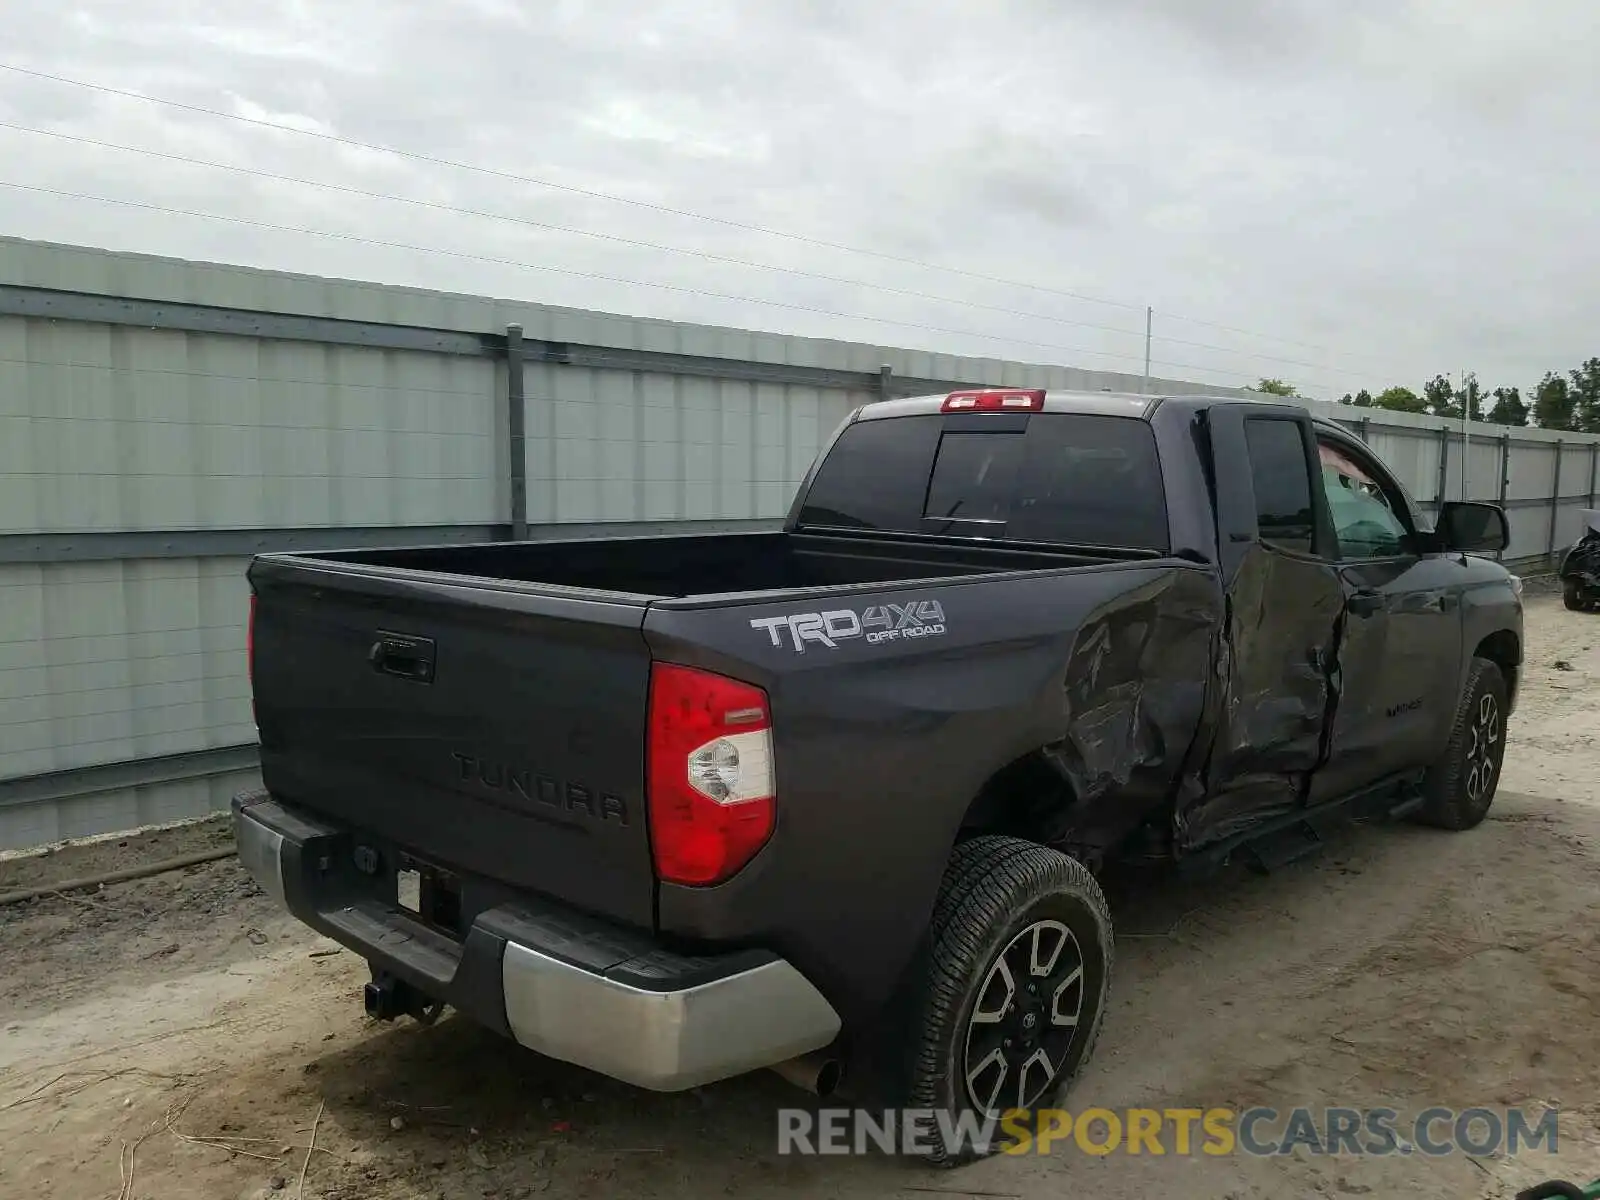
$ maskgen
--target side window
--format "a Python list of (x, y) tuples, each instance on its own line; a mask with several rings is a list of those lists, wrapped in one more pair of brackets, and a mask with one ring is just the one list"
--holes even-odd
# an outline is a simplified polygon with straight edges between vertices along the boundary
[(1284, 419), (1255, 418), (1245, 421), (1245, 431), (1261, 542), (1283, 549), (1306, 554), (1313, 553), (1315, 524), (1309, 467), (1300, 423)]
[(1397, 557), (1409, 553), (1410, 545), (1407, 526), (1396, 512), (1392, 500), (1379, 480), (1352, 456), (1337, 446), (1319, 441), (1321, 480), (1342, 559), (1355, 559)]

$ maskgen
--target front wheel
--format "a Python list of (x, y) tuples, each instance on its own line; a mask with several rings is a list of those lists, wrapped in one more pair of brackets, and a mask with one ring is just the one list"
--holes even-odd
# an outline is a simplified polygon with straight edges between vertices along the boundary
[(1563, 591), (1563, 601), (1566, 608), (1571, 611), (1583, 611), (1587, 609), (1588, 605), (1582, 584), (1576, 579), (1564, 580)]
[(1484, 819), (1492, 803), (1498, 783), (1505, 749), (1505, 716), (1507, 693), (1504, 675), (1498, 664), (1476, 657), (1471, 662), (1445, 754), (1428, 772), (1423, 786), (1426, 801), (1416, 816), (1419, 821), (1442, 828), (1460, 831), (1474, 827)]
[[(1018, 1110), (1031, 1114), (1054, 1103), (1090, 1055), (1105, 1010), (1113, 952), (1111, 917), (1099, 887), (1085, 865), (1045, 846), (1009, 837), (983, 836), (958, 844), (947, 867), (934, 914), (913, 1021), (908, 1031), (906, 1096), (909, 1107), (936, 1114), (921, 1140), (927, 1160), (941, 1166), (955, 1166), (998, 1148), (1002, 1118)], [(968, 1136), (983, 1129), (992, 1141)]]

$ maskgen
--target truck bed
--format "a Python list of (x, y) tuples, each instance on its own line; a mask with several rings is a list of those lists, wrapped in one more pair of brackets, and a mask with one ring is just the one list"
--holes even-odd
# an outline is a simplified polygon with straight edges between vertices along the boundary
[(932, 539), (918, 541), (897, 533), (893, 539), (842, 533), (836, 534), (766, 533), (572, 540), (350, 551), (314, 557), (354, 565), (580, 589), (655, 600), (965, 576), (993, 572), (1061, 568), (1130, 557), (1119, 552), (974, 544)]
[[(782, 672), (820, 665), (822, 612), (854, 626), (837, 670), (860, 672), (874, 662), (941, 653), (993, 632), (969, 618), (947, 639), (937, 601), (986, 581), (1040, 581), (1069, 574), (1087, 580), (1097, 559), (1076, 552), (900, 539), (775, 533), (505, 544), (261, 556), (253, 565), (252, 669), (265, 784), (277, 799), (349, 825), (390, 875), (412, 856), (462, 877), (462, 918), (510, 890), (533, 891), (639, 928), (654, 926), (657, 898), (645, 809), (647, 696), (653, 660), (701, 665), (766, 687), (779, 705), (802, 692), (782, 683)], [(934, 641), (887, 628), (893, 611), (895, 624), (929, 625)], [(1081, 585), (1084, 596), (1126, 586), (1106, 581)]]

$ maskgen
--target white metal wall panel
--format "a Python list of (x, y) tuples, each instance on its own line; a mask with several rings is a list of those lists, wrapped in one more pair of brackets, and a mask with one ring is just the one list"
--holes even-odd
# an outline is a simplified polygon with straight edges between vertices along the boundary
[(94, 836), (108, 832), (183, 820), (226, 810), (235, 794), (260, 785), (259, 771), (232, 771), (214, 776), (120, 789), (61, 799), (53, 802), (0, 808), (0, 850), (21, 849), (68, 839)]
[(1515, 499), (1549, 498), (1554, 484), (1554, 443), (1514, 443), (1507, 497)]
[(244, 655), (248, 592), (242, 559), (163, 560), (0, 566), (0, 779), (255, 741)]
[(854, 407), (873, 398), (868, 394), (795, 386), (532, 364), (525, 368), (529, 520), (536, 522), (762, 518), (783, 516), (796, 487), (827, 436)]
[[(1498, 502), (1501, 479), (1503, 447), (1498, 440), (1476, 439), (1468, 442), (1468, 455), (1469, 469), (1467, 481), (1468, 499)], [(1461, 498), (1461, 486), (1459, 476), (1453, 473), (1451, 489), (1447, 489), (1447, 496)], [(1459, 460), (1461, 444), (1457, 438), (1451, 448), (1453, 458)]]
[[(1465, 448), (1469, 467), (1467, 482), (1470, 499), (1494, 502), (1499, 500), (1502, 446), (1498, 438), (1470, 437), (1464, 448), (1458, 425), (1450, 432), (1448, 446), (1447, 477), (1444, 494), (1444, 499), (1459, 501), (1462, 497), (1462, 466)], [(1430, 437), (1442, 445), (1442, 440), (1437, 433)]]
[(1428, 501), (1435, 498), (1438, 490), (1439, 441), (1437, 435), (1425, 432), (1423, 437), (1408, 429), (1389, 429), (1375, 423), (1370, 428), (1368, 442), (1383, 462), (1395, 473), (1415, 500)]
[(492, 522), (499, 502), (493, 364), (487, 360), (37, 319), (0, 318), (0, 531), (29, 532)]
[(1594, 486), (1591, 476), (1594, 462), (1589, 444), (1577, 443), (1563, 446), (1561, 478), (1561, 496), (1566, 497), (1581, 497), (1586, 500)]
[[(1579, 447), (1575, 452), (1577, 461), (1573, 464), (1576, 483), (1572, 493), (1586, 497), (1595, 496), (1600, 503), (1600, 453), (1596, 453), (1596, 448), (1593, 444)], [(1563, 491), (1568, 491), (1564, 484)]]
[(1513, 561), (1531, 558), (1545, 554), (1548, 549), (1549, 523), (1549, 512), (1547, 507), (1508, 508), (1507, 516), (1511, 534), (1510, 544), (1506, 552), (1506, 558)]

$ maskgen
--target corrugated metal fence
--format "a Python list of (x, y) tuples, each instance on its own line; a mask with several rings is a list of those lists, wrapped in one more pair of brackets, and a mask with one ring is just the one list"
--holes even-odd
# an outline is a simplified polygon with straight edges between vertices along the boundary
[[(1137, 392), (1138, 376), (977, 359), (592, 313), (0, 238), (0, 849), (204, 814), (251, 781), (255, 754), (243, 654), (244, 568), (251, 554), (270, 549), (435, 543), (570, 532), (635, 533), (692, 523), (706, 529), (755, 527), (778, 520), (824, 437), (859, 402), (978, 383)], [(1576, 536), (1579, 509), (1593, 503), (1600, 438), (1472, 427), (1467, 488), (1473, 498), (1506, 499), (1514, 526), (1513, 558), (1539, 557)], [(1434, 420), (1313, 405), (1358, 427), (1424, 501), (1461, 495), (1461, 433)], [(1245, 394), (1182, 381), (1151, 380), (1154, 392)]]

